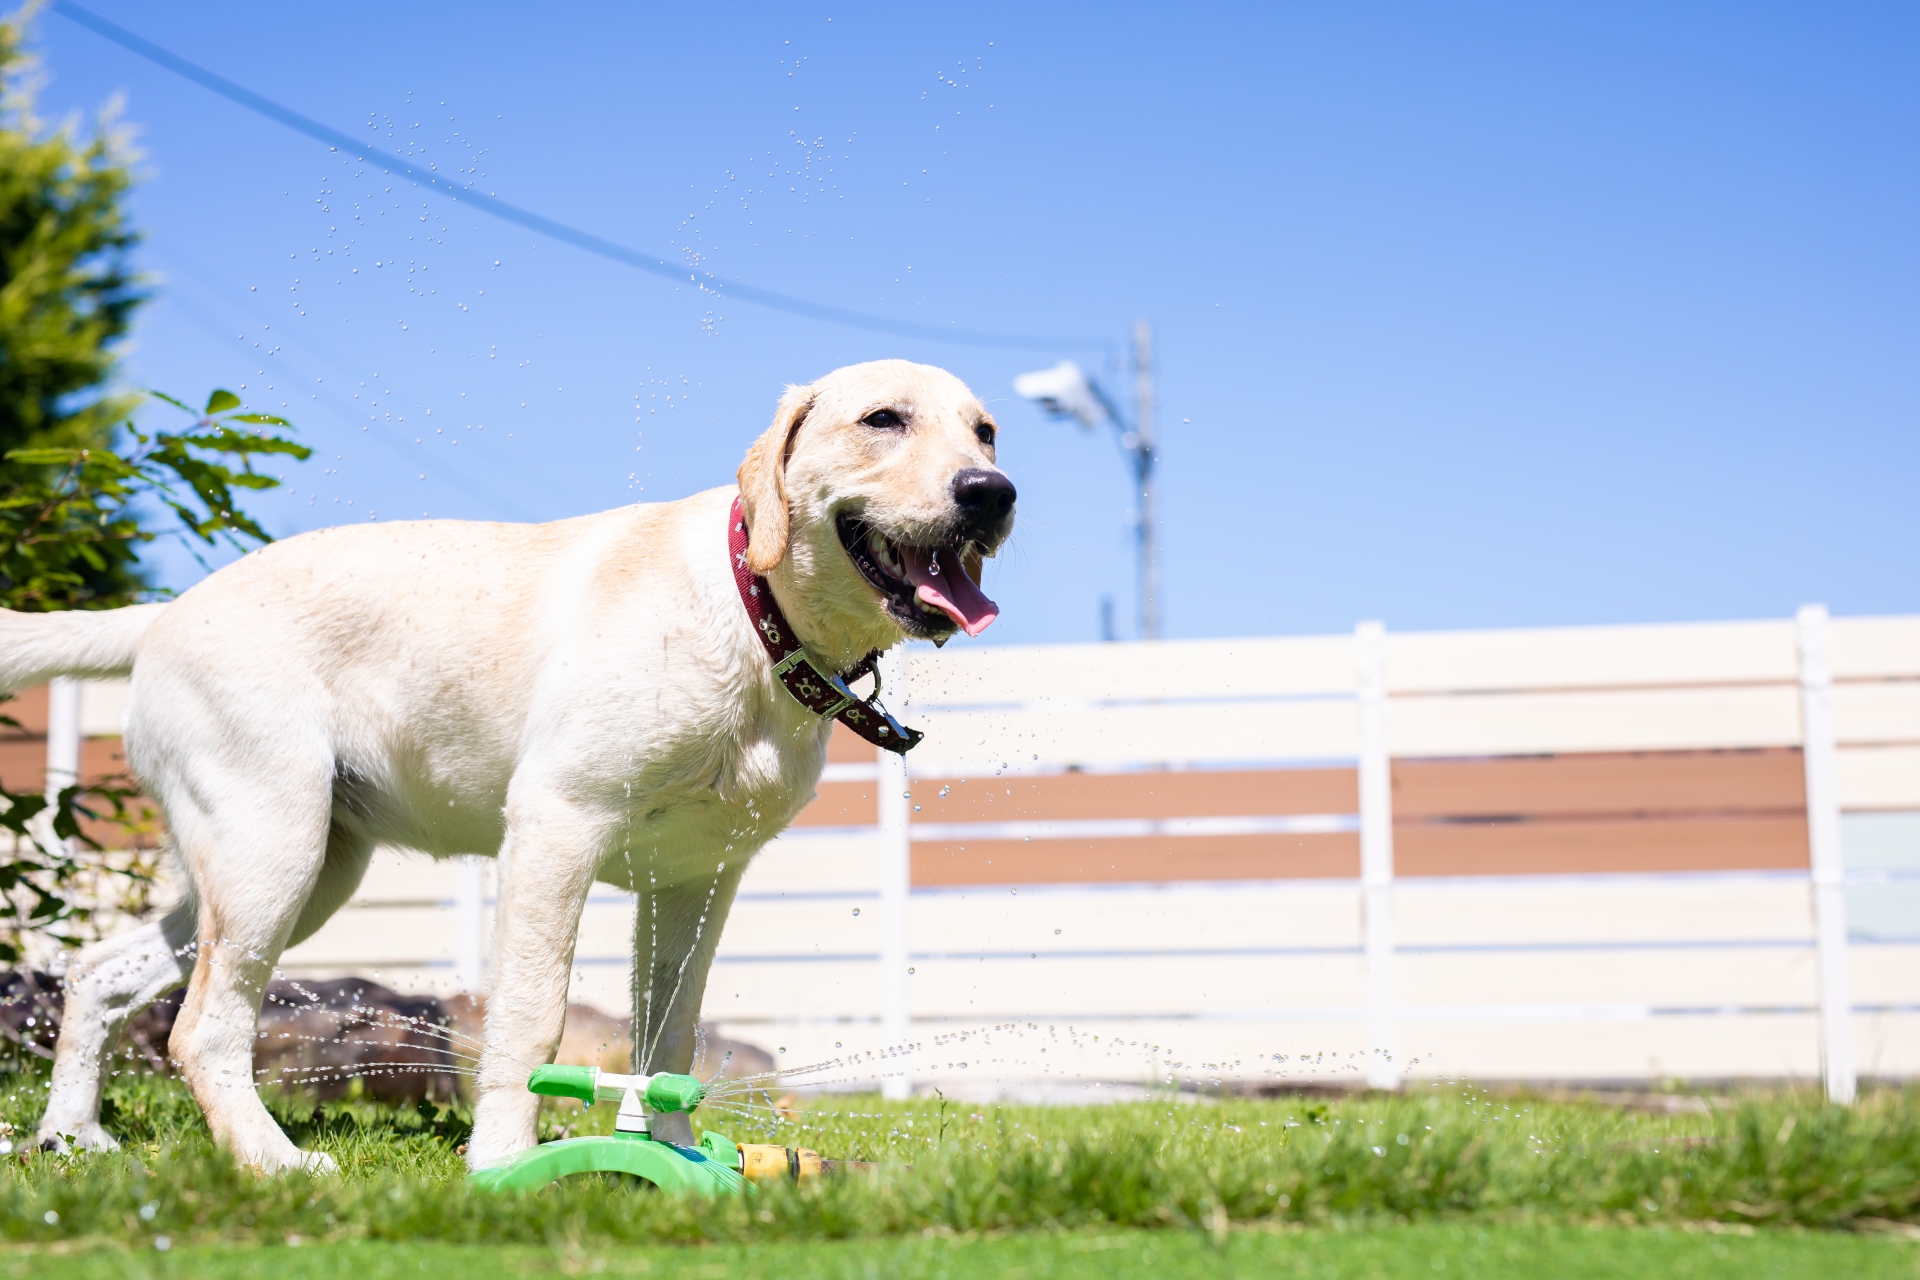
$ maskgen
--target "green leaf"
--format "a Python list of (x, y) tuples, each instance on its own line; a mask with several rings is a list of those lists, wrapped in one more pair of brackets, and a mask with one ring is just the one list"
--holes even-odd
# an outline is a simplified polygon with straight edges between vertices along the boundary
[(209, 415), (239, 407), (242, 403), (240, 398), (231, 391), (224, 389), (216, 389), (209, 396), (204, 412)]
[(147, 393), (190, 414), (195, 413), (189, 406), (172, 396), (154, 389), (149, 389)]
[(292, 429), (292, 424), (287, 420), (277, 416), (258, 413), (234, 414), (225, 421), (237, 422), (255, 425), (272, 425)]
[(81, 460), (84, 450), (51, 446), (12, 449), (5, 456), (6, 460), (19, 462), (29, 466), (56, 465), (70, 464)]

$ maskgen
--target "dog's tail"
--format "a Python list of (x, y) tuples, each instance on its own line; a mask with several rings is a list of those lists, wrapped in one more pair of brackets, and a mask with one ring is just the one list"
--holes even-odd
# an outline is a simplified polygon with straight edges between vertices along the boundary
[(123, 677), (130, 674), (142, 635), (167, 604), (160, 602), (99, 611), (67, 611), (51, 613), (23, 613), (0, 609), (0, 691), (10, 691), (41, 683), (54, 675), (93, 678)]

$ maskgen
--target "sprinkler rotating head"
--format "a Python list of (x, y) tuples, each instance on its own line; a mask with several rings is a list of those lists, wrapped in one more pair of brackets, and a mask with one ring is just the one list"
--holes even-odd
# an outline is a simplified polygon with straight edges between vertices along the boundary
[(693, 1111), (705, 1097), (707, 1087), (694, 1076), (674, 1073), (648, 1075), (628, 1075), (606, 1072), (597, 1067), (546, 1065), (534, 1069), (528, 1085), (529, 1091), (547, 1096), (572, 1098), (589, 1105), (602, 1101), (625, 1102), (629, 1093), (637, 1094), (647, 1109), (657, 1112), (688, 1113)]

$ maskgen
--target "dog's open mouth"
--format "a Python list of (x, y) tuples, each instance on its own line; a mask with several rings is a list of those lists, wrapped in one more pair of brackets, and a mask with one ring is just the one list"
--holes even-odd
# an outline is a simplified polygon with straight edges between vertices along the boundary
[(897, 542), (857, 517), (841, 515), (837, 527), (847, 555), (866, 581), (885, 597), (889, 613), (910, 633), (927, 637), (944, 636), (956, 627), (975, 637), (998, 617), (998, 609), (965, 571), (962, 563), (963, 543), (921, 548)]

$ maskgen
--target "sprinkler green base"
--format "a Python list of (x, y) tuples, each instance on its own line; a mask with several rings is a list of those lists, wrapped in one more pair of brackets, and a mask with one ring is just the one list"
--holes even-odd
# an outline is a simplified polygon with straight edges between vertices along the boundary
[(634, 1134), (574, 1138), (542, 1144), (520, 1154), (508, 1163), (472, 1172), (468, 1181), (478, 1189), (497, 1191), (535, 1190), (568, 1176), (593, 1173), (621, 1173), (633, 1175), (665, 1191), (713, 1194), (740, 1192), (746, 1185), (738, 1169), (741, 1159), (738, 1146), (720, 1134), (708, 1130), (697, 1147), (685, 1147)]

